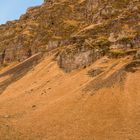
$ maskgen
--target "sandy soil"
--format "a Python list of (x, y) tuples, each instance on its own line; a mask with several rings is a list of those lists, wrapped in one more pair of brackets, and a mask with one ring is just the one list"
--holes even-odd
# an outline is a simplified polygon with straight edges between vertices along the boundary
[[(110, 84), (106, 86), (100, 86), (97, 91), (93, 89), (95, 80), (101, 78), (101, 80), (105, 79), (121, 68), (125, 64), (131, 60), (124, 59), (112, 60), (107, 60), (104, 58), (87, 68), (82, 70), (77, 70), (71, 73), (65, 73), (60, 69), (58, 67), (55, 61), (52, 61), (52, 57), (49, 57), (28, 71), (18, 79), (10, 83), (0, 95), (0, 139), (3, 140), (139, 140), (140, 138), (140, 71), (139, 69), (134, 72), (125, 72), (125, 77), (122, 82), (111, 82), (119, 78), (110, 80)], [(105, 71), (94, 78), (88, 75), (88, 71), (97, 67), (102, 67)], [(13, 76), (12, 73), (0, 77), (0, 83), (1, 83)], [(17, 75), (21, 73), (21, 71), (17, 71)], [(115, 75), (119, 77), (123, 75)]]

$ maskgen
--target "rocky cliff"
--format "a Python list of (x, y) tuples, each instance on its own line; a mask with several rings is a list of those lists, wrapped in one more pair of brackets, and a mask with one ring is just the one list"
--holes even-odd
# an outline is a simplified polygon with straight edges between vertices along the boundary
[(140, 47), (140, 0), (45, 0), (43, 5), (35, 7), (29, 8), (26, 14), (21, 16), (19, 20), (8, 22), (4, 25), (0, 25), (0, 140), (140, 140)]
[(21, 16), (19, 20), (7, 22), (6, 24), (0, 26), (0, 59), (1, 65), (5, 63), (9, 63), (15, 61), (22, 61), (26, 59), (34, 54), (38, 52), (47, 52), (52, 50), (57, 49), (58, 55), (57, 61), (61, 68), (63, 68), (67, 71), (70, 71), (74, 69), (84, 67), (90, 64), (95, 61), (99, 58), (105, 55), (114, 56), (119, 56), (124, 55), (128, 52), (134, 54), (138, 50), (140, 42), (140, 15), (140, 4), (139, 0), (84, 0), (45, 0), (43, 5), (34, 7), (28, 9), (26, 14)]

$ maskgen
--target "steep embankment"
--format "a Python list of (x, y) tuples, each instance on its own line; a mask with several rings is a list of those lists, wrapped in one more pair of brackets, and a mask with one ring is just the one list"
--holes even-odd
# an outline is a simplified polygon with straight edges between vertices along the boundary
[[(52, 61), (53, 55), (45, 59), (39, 64), (29, 71), (24, 77), (8, 86), (5, 91), (1, 94), (0, 99), (0, 138), (12, 140), (18, 139), (55, 140), (53, 139), (62, 140), (66, 139), (69, 140), (94, 140), (92, 139), (101, 140), (107, 139), (110, 140), (123, 140), (132, 139), (137, 140), (140, 136), (140, 118), (140, 104), (139, 102), (140, 98), (139, 93), (140, 89), (139, 85), (140, 77), (140, 63), (138, 60), (133, 62), (131, 58), (114, 59), (102, 58), (92, 65), (82, 70), (77, 70), (69, 74), (64, 72), (60, 69), (55, 61)], [(6, 75), (0, 78), (1, 83), (8, 76), (12, 76), (12, 72), (11, 75)]]
[(140, 97), (139, 93), (140, 89), (140, 22), (140, 4), (139, 0), (46, 0), (43, 5), (28, 9), (27, 13), (18, 20), (0, 26), (0, 117), (0, 139), (5, 140), (140, 140)]

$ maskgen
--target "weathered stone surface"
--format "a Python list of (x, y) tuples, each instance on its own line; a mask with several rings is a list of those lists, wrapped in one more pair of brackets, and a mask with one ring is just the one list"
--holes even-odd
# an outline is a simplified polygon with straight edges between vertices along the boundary
[(104, 53), (102, 49), (92, 49), (87, 47), (83, 47), (79, 48), (81, 47), (75, 48), (74, 46), (74, 50), (71, 51), (71, 46), (69, 50), (68, 48), (66, 51), (60, 53), (58, 57), (58, 63), (61, 69), (62, 68), (64, 71), (69, 72), (75, 69), (77, 69), (84, 68), (88, 66), (92, 63), (95, 62), (95, 61), (105, 55), (104, 54)]
[[(28, 9), (26, 14), (22, 15), (19, 20), (7, 22), (6, 24), (0, 26), (0, 65), (4, 63), (9, 63), (15, 61), (22, 61), (26, 59), (32, 55), (39, 52), (47, 52), (52, 50), (58, 48), (58, 53), (60, 54), (61, 62), (59, 58), (60, 67), (66, 67), (70, 65), (70, 69), (74, 69), (84, 67), (90, 64), (96, 60), (102, 51), (104, 56), (109, 50), (118, 49), (138, 49), (140, 46), (140, 23), (139, 25), (140, 17), (139, 15), (140, 11), (140, 5), (139, 1), (135, 0), (112, 0), (105, 0), (107, 1), (99, 0), (63, 0), (65, 1), (57, 0), (45, 0), (43, 5), (34, 7)], [(71, 50), (68, 46), (75, 46), (79, 47), (79, 50), (83, 50), (80, 48), (86, 48), (86, 46), (90, 46), (90, 48), (83, 51), (74, 50), (77, 52), (66, 55), (60, 53), (63, 48)], [(95, 52), (96, 48), (100, 51)]]

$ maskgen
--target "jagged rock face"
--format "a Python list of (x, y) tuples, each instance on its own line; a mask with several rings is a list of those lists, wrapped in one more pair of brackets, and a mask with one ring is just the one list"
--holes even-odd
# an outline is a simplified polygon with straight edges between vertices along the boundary
[(73, 46), (69, 46), (69, 48), (60, 53), (57, 59), (58, 59), (58, 63), (61, 69), (62, 68), (65, 72), (69, 72), (75, 69), (84, 68), (88, 66), (92, 63), (94, 62), (103, 56), (104, 56), (105, 52), (101, 49), (96, 49), (98, 48), (93, 49), (88, 47), (82, 46), (84, 47), (79, 47), (73, 48)]
[[(94, 53), (95, 48), (99, 48), (103, 50), (106, 48), (112, 49), (125, 48), (140, 48), (140, 22), (140, 4), (139, 0), (100, 0), (45, 0), (43, 5), (31, 8), (28, 9), (26, 14), (20, 17), (20, 19), (16, 21), (8, 22), (4, 25), (0, 25), (0, 53), (1, 57), (0, 61), (1, 63), (14, 61), (21, 61), (29, 57), (33, 54), (40, 52), (50, 51), (57, 48), (67, 48), (67, 46), (78, 46), (80, 51), (83, 49), (79, 48), (85, 45), (90, 47), (91, 49), (86, 51), (86, 53), (81, 52), (77, 51), (82, 55), (76, 54), (73, 60), (69, 60), (69, 55), (62, 55), (61, 49), (59, 49), (61, 56), (65, 56), (61, 65), (63, 64), (63, 67), (72, 61), (74, 61), (75, 67), (74, 65), (72, 69), (85, 66), (85, 63), (92, 63), (90, 56)], [(72, 37), (76, 37), (75, 41), (71, 41)], [(86, 40), (90, 43), (87, 45)]]

